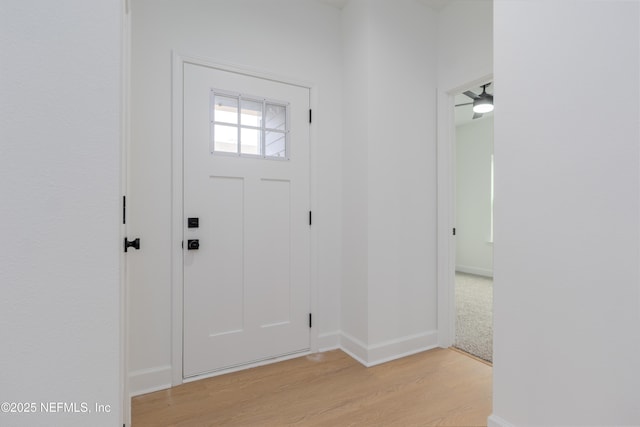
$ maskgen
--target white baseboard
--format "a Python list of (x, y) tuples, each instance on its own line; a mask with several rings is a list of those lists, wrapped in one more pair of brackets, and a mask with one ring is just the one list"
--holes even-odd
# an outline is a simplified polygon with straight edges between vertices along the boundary
[(491, 415), (490, 415), (487, 421), (487, 427), (515, 427), (514, 425), (499, 417), (493, 414)]
[(340, 341), (340, 349), (359, 362), (365, 366), (368, 366), (368, 350), (366, 345), (357, 339), (344, 332), (341, 332)]
[[(370, 367), (417, 353), (438, 347), (438, 336), (437, 331), (431, 331), (399, 338), (368, 346), (359, 340), (342, 331), (336, 331), (328, 333), (320, 334), (318, 338), (319, 352), (340, 349), (366, 367)], [(172, 386), (172, 370), (170, 365), (136, 371), (129, 373), (129, 384), (130, 396), (135, 396), (169, 388)], [(277, 359), (273, 359), (248, 366), (239, 367), (228, 371), (214, 373), (210, 375), (191, 378), (183, 382), (189, 382), (194, 380), (248, 368), (291, 358), (303, 356), (310, 353), (301, 353)]]
[(429, 331), (423, 333), (411, 335), (369, 346), (368, 353), (368, 366), (373, 366), (421, 352), (429, 350), (438, 347), (438, 336), (437, 331)]
[(493, 277), (493, 271), (490, 269), (485, 269), (472, 266), (458, 265), (456, 265), (456, 272), (460, 272), (488, 277)]
[[(129, 389), (131, 397), (149, 393), (173, 387), (172, 386), (172, 370), (170, 365), (134, 371), (129, 374)], [(340, 348), (340, 341), (341, 335), (340, 330), (328, 333), (318, 335), (318, 347), (320, 352), (334, 350)], [(234, 370), (245, 369), (254, 366), (245, 366)], [(305, 354), (299, 354), (292, 357), (299, 357)], [(260, 363), (255, 366), (260, 366), (266, 363)], [(218, 372), (211, 376), (222, 374)], [(221, 373), (233, 372), (229, 370)], [(183, 382), (188, 382), (191, 380), (186, 380)], [(286, 360), (284, 358), (278, 360)], [(204, 376), (197, 378), (204, 378)]]
[(370, 367), (417, 353), (438, 347), (438, 336), (437, 331), (430, 331), (424, 333), (403, 337), (369, 346), (355, 338), (344, 332), (341, 333), (340, 348), (346, 353), (366, 367)]
[(172, 371), (171, 366), (167, 365), (159, 367), (134, 371), (129, 374), (129, 391), (131, 397), (169, 388), (172, 386)]
[(318, 351), (322, 352), (334, 350), (340, 348), (340, 331), (335, 331), (327, 333), (322, 333), (318, 335), (317, 344), (318, 342)]

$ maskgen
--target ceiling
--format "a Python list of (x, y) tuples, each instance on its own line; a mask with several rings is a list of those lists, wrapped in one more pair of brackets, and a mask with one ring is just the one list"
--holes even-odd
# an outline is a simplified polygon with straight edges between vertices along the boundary
[[(467, 105), (465, 106), (455, 107), (455, 125), (458, 126), (463, 125), (469, 123), (473, 121), (472, 116), (473, 116), (472, 105)], [(455, 96), (455, 105), (462, 104), (472, 102), (472, 99), (461, 93)], [(482, 87), (478, 86), (474, 87), (468, 90), (478, 95), (482, 93)], [(489, 117), (493, 117), (494, 112), (490, 112), (483, 115), (483, 117), (474, 120), (482, 120)], [(487, 87), (486, 92), (493, 95), (493, 85)]]
[[(452, 0), (416, 0), (419, 2), (437, 11), (444, 9)], [(348, 0), (318, 0), (335, 7), (341, 9), (347, 4)]]

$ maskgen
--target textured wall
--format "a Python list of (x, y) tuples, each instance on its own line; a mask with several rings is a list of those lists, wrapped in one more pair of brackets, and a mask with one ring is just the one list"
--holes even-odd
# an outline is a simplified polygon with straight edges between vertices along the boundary
[[(0, 414), (0, 425), (18, 425), (112, 426), (121, 423), (119, 352), (119, 280), (120, 156), (121, 1), (90, 2), (70, 0), (64, 2), (7, 0), (0, 3), (0, 226), (3, 243), (0, 247), (0, 343), (0, 384), (2, 401), (38, 403), (36, 414)], [(82, 410), (81, 403), (110, 405), (110, 413), (43, 413), (39, 405), (44, 402), (76, 404), (67, 408)]]

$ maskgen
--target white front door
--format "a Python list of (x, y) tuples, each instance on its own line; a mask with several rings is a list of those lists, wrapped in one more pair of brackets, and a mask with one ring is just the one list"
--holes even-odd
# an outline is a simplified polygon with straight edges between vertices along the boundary
[(309, 317), (310, 249), (309, 204), (309, 89), (302, 87), (185, 62), (183, 72), (184, 216), (184, 289), (183, 374), (184, 378), (307, 350), (310, 346)]

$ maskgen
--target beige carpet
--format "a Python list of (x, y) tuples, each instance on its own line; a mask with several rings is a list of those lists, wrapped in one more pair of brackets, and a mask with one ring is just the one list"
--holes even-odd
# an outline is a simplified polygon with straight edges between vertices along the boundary
[(492, 363), (492, 352), (493, 336), (492, 319), (493, 297), (493, 282), (492, 278), (457, 272), (455, 288), (456, 308), (456, 337), (454, 346), (464, 351)]

